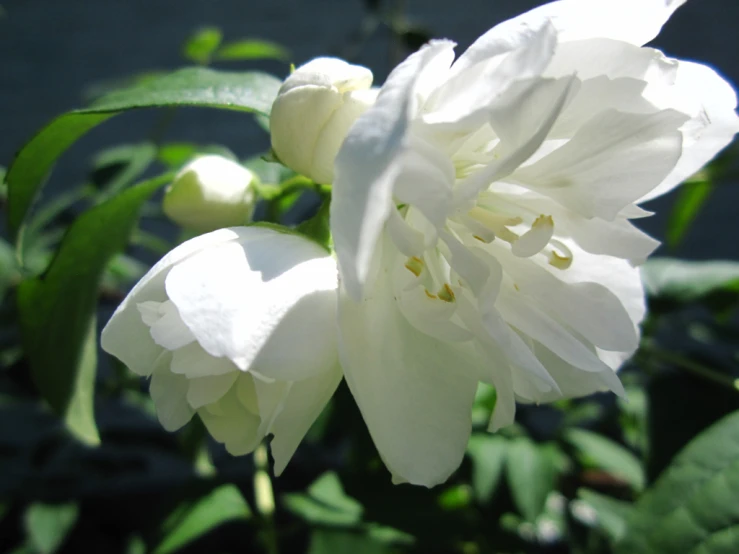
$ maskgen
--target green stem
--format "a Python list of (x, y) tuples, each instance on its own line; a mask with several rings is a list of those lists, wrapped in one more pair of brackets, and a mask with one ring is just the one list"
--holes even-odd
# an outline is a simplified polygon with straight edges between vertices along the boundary
[(266, 444), (261, 443), (254, 452), (254, 461), (256, 468), (254, 479), (254, 486), (255, 502), (257, 510), (260, 514), (263, 526), (263, 535), (268, 554), (279, 554), (279, 550), (276, 525), (274, 519), (275, 502), (273, 489), (269, 471), (269, 464)]
[(739, 379), (733, 378), (685, 357), (681, 355), (659, 348), (651, 344), (646, 344), (641, 346), (641, 351), (649, 357), (655, 358), (673, 365), (683, 370), (737, 392), (739, 392)]

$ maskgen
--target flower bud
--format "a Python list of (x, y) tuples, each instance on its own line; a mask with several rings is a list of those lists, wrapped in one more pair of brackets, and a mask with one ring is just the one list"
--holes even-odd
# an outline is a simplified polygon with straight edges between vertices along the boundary
[(283, 164), (321, 184), (330, 184), (333, 180), (333, 169), (334, 159), (346, 135), (353, 124), (375, 101), (378, 89), (370, 89), (373, 77), (369, 69), (334, 58), (316, 58), (294, 71), (284, 82), (272, 107), (270, 122), (272, 149)]
[(226, 227), (242, 225), (248, 222), (253, 213), (255, 205), (254, 183), (257, 178), (253, 173), (239, 164), (224, 157), (216, 155), (208, 155), (197, 158), (182, 169), (167, 189), (163, 201), (163, 210), (168, 217), (181, 226), (199, 232), (205, 232)]

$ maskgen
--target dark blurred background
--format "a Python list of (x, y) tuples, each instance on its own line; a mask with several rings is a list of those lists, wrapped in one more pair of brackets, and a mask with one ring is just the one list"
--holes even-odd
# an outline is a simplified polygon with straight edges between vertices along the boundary
[[(372, 68), (380, 84), (394, 64), (430, 36), (449, 38), (459, 43), (459, 52), (494, 24), (540, 4), (537, 0), (171, 0), (4, 0), (0, 30), (0, 165), (8, 165), (16, 149), (51, 117), (84, 104), (96, 86), (148, 71), (173, 69), (182, 66), (181, 45), (196, 29), (209, 24), (222, 28), (226, 39), (260, 38), (286, 45), (296, 66), (318, 55), (337, 55)], [(692, 0), (679, 9), (653, 44), (670, 55), (708, 63), (734, 83), (739, 83), (739, 33), (735, 32), (739, 14), (739, 3), (734, 0)], [(717, 186), (679, 248), (669, 253), (692, 259), (737, 258), (739, 254), (733, 234), (725, 230), (734, 220), (739, 199), (739, 186)], [(268, 145), (266, 136), (246, 115), (207, 110), (188, 110), (178, 116), (168, 134), (184, 141), (224, 143), (241, 157), (261, 152)], [(151, 125), (152, 113), (127, 115), (96, 130), (64, 157), (57, 168), (47, 195), (62, 183), (79, 182), (89, 169), (89, 157), (101, 144), (141, 140)], [(639, 222), (655, 237), (663, 239), (672, 196), (646, 206), (657, 211), (657, 216)], [(219, 64), (219, 68), (261, 68), (279, 75), (288, 73), (286, 63)]]

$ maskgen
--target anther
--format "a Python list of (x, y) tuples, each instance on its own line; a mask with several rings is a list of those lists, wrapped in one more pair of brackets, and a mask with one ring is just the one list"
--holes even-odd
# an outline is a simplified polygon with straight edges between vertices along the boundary
[(455, 296), (453, 290), (446, 282), (437, 294), (438, 298), (446, 302), (450, 303), (455, 301)]
[(409, 258), (405, 264), (405, 268), (412, 272), (416, 277), (419, 277), (423, 271), (424, 267), (424, 263), (423, 260), (416, 256), (412, 256), (414, 257)]

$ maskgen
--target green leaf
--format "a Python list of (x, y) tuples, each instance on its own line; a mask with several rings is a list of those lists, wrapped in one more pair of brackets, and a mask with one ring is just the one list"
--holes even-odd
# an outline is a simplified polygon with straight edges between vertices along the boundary
[(65, 539), (76, 523), (78, 516), (78, 507), (75, 503), (55, 505), (36, 503), (28, 507), (25, 516), (25, 526), (29, 541), (36, 552), (43, 554), (50, 554), (56, 552), (61, 546)]
[(467, 450), (472, 462), (472, 487), (479, 502), (488, 502), (497, 488), (505, 462), (507, 441), (499, 435), (475, 434), (470, 439)]
[(210, 60), (214, 51), (220, 46), (222, 39), (222, 32), (216, 27), (204, 27), (193, 34), (186, 42), (183, 48), (183, 57), (198, 64), (207, 64)]
[(94, 444), (99, 442), (92, 418), (93, 391), (95, 374), (94, 360), (95, 344), (94, 318), (99, 285), (106, 267), (113, 257), (125, 248), (138, 216), (139, 209), (154, 191), (171, 180), (172, 175), (164, 175), (126, 190), (118, 196), (88, 211), (79, 217), (68, 230), (45, 276), (24, 281), (18, 287), (18, 301), (24, 349), (29, 361), (33, 378), (41, 394), (58, 414), (64, 418), (72, 432), (82, 440)]
[(307, 494), (299, 493), (286, 494), (283, 500), (288, 509), (305, 520), (315, 524), (323, 524), (333, 526), (354, 526), (361, 522), (363, 508), (357, 501), (346, 495), (338, 477), (334, 472), (327, 472), (317, 479), (307, 490)]
[(739, 432), (739, 412), (734, 412), (709, 428), (692, 441), (677, 455), (672, 463), (652, 487), (640, 498), (628, 520), (626, 536), (617, 546), (617, 554), (726, 554), (739, 552)]
[(525, 437), (518, 437), (509, 441), (506, 459), (506, 473), (514, 503), (521, 514), (528, 522), (534, 522), (544, 510), (547, 497), (554, 488), (557, 471), (557, 462), (555, 454), (550, 445), (544, 444), (538, 444)]
[(684, 302), (695, 300), (714, 292), (723, 290), (735, 292), (739, 291), (739, 262), (726, 261), (693, 262), (663, 257), (649, 259), (642, 267), (642, 278), (648, 294), (654, 297), (667, 298)]
[(625, 447), (606, 437), (583, 429), (570, 429), (565, 434), (565, 440), (575, 447), (579, 453), (581, 461), (584, 465), (597, 467), (626, 482), (635, 490), (640, 491), (644, 488), (646, 481), (643, 465), (639, 459)]
[(116, 115), (131, 109), (171, 106), (192, 106), (222, 108), (268, 114), (280, 84), (279, 80), (267, 74), (256, 72), (220, 72), (204, 68), (187, 68), (107, 95), (95, 102), (88, 108), (72, 111), (58, 117), (46, 126), (21, 149), (9, 169), (7, 176), (9, 201), (8, 220), (11, 233), (15, 236), (19, 231), (28, 210), (57, 158), (75, 142), (94, 127)]
[(308, 549), (308, 554), (335, 554), (340, 553), (363, 554), (391, 554), (398, 551), (391, 546), (373, 539), (370, 535), (355, 532), (323, 529), (316, 529), (311, 535), (310, 545)]
[(107, 149), (97, 155), (93, 162), (94, 171), (101, 172), (112, 169), (115, 171), (113, 175), (105, 184), (105, 188), (98, 196), (96, 200), (101, 202), (115, 195), (141, 177), (148, 167), (153, 163), (157, 156), (157, 148), (153, 143), (149, 142), (121, 145)]
[(614, 542), (620, 540), (625, 534), (627, 526), (627, 520), (633, 508), (631, 503), (613, 498), (588, 489), (579, 489), (577, 492), (579, 498), (596, 513), (596, 517), (595, 526), (600, 529)]
[(714, 188), (713, 183), (705, 179), (699, 179), (684, 183), (679, 189), (677, 199), (673, 207), (668, 221), (666, 237), (668, 246), (674, 248), (679, 245), (693, 221), (694, 221), (701, 208), (710, 195)]
[(247, 504), (236, 486), (232, 485), (223, 485), (194, 503), (188, 503), (177, 508), (163, 525), (164, 538), (153, 551), (156, 554), (168, 554), (177, 550), (220, 525), (231, 521), (246, 520), (250, 518), (251, 513)]
[(283, 61), (290, 59), (290, 51), (278, 44), (261, 40), (249, 39), (238, 41), (230, 42), (222, 46), (216, 53), (214, 58), (220, 60), (229, 61), (242, 60), (273, 59)]
[(299, 232), (309, 237), (322, 246), (331, 252), (332, 238), (329, 220), (330, 214), (330, 209), (331, 197), (327, 196), (324, 200), (318, 211), (314, 216), (298, 225), (296, 229)]

